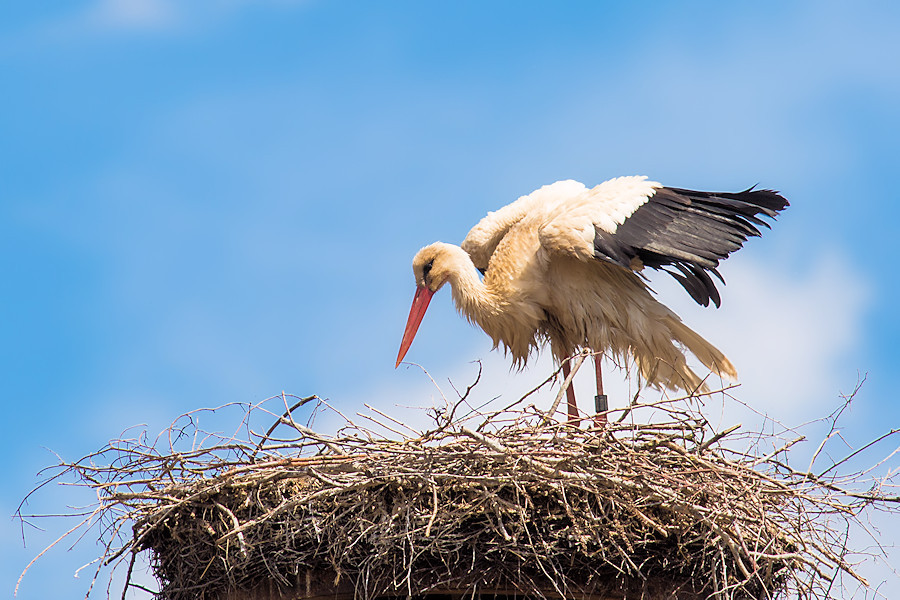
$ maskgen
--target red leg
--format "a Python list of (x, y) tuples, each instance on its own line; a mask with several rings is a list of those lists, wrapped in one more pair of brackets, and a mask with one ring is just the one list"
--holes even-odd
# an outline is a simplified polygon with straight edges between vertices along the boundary
[[(581, 424), (578, 418), (578, 411), (575, 397), (573, 381), (566, 390), (568, 413), (568, 420), (569, 424), (577, 427)], [(568, 360), (565, 360), (562, 365), (562, 371), (565, 378), (568, 378), (571, 370), (570, 365)]]
[(607, 422), (606, 410), (608, 410), (607, 397), (604, 393), (603, 388), (601, 360), (602, 356), (595, 353), (594, 358), (597, 387), (597, 395), (595, 399), (597, 413), (594, 418), (595, 425), (599, 427), (604, 426)]

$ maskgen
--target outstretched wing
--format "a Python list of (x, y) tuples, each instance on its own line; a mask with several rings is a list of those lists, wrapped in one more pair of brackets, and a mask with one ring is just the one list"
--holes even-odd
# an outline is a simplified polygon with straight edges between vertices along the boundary
[(645, 266), (663, 270), (675, 277), (696, 302), (704, 306), (721, 304), (720, 296), (710, 275), (722, 280), (716, 269), (720, 260), (741, 247), (748, 237), (760, 235), (759, 226), (769, 227), (762, 217), (773, 218), (788, 205), (788, 201), (773, 190), (748, 190), (736, 193), (715, 193), (665, 187), (644, 178), (628, 177), (608, 181), (590, 190), (567, 210), (559, 210), (557, 216), (546, 224), (541, 233), (544, 245), (555, 244), (555, 250), (567, 250), (585, 258), (588, 252), (594, 257), (637, 270)]

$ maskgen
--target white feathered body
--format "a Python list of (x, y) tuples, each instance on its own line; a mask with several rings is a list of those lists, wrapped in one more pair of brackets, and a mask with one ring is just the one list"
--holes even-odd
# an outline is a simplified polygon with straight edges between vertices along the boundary
[[(718, 302), (718, 294), (702, 269), (713, 271), (719, 259), (741, 244), (752, 231), (734, 233), (734, 222), (725, 227), (716, 212), (725, 200), (717, 196), (701, 216), (711, 222), (713, 243), (700, 244), (703, 235), (693, 233), (678, 210), (691, 212), (705, 197), (685, 195), (642, 177), (616, 178), (590, 189), (575, 181), (562, 181), (544, 187), (487, 216), (471, 230), (460, 247), (438, 242), (419, 251), (413, 264), (418, 284), (435, 291), (449, 280), (457, 309), (491, 336), (495, 346), (503, 346), (521, 368), (535, 349), (548, 341), (555, 359), (562, 360), (585, 348), (604, 353), (619, 365), (634, 364), (647, 383), (658, 388), (693, 390), (702, 387), (702, 379), (688, 367), (683, 349), (690, 350), (710, 371), (730, 380), (736, 378), (735, 367), (719, 350), (681, 322), (680, 318), (655, 298), (639, 274), (645, 259), (654, 267), (674, 265), (684, 273), (682, 285), (700, 302)], [(661, 223), (658, 233), (645, 235), (645, 221)], [(637, 211), (652, 199), (659, 204)]]

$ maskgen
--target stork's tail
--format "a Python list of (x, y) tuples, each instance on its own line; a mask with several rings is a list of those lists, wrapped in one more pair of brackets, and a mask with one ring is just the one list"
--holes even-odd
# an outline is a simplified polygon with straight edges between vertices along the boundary
[[(673, 335), (673, 338), (684, 346), (707, 368), (714, 374), (724, 379), (732, 382), (737, 380), (737, 373), (735, 367), (723, 353), (693, 330), (687, 326), (676, 316), (673, 315), (667, 318), (667, 324)], [(704, 384), (700, 389), (705, 391), (709, 388)], [(684, 368), (690, 370), (685, 363)]]
[(667, 326), (669, 335), (662, 333), (663, 329), (657, 330), (659, 335), (646, 337), (641, 347), (633, 347), (633, 353), (642, 376), (648, 384), (659, 389), (664, 388), (674, 391), (682, 390), (692, 393), (696, 391), (705, 392), (709, 391), (709, 386), (688, 365), (683, 351), (679, 345), (690, 351), (707, 368), (715, 375), (730, 381), (736, 380), (737, 374), (734, 366), (720, 351), (694, 331), (682, 323), (673, 312), (661, 317)]

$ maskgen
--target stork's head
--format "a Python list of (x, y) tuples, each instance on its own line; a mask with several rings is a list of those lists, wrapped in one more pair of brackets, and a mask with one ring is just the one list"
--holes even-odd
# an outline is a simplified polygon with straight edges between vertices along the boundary
[(432, 294), (442, 287), (449, 279), (452, 272), (456, 256), (463, 253), (457, 246), (441, 242), (437, 242), (423, 248), (415, 255), (412, 265), (414, 275), (417, 286), (427, 288)]
[(464, 254), (462, 250), (455, 246), (441, 242), (437, 242), (423, 248), (415, 255), (412, 266), (417, 287), (402, 340), (395, 367), (402, 361), (412, 342), (433, 295), (439, 289), (448, 281), (451, 275), (455, 257), (459, 252)]

